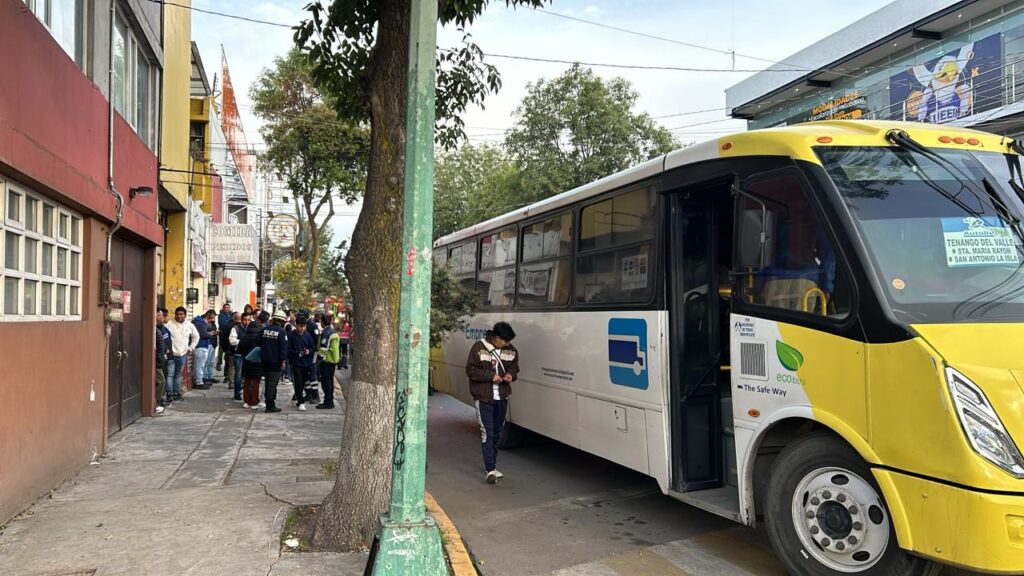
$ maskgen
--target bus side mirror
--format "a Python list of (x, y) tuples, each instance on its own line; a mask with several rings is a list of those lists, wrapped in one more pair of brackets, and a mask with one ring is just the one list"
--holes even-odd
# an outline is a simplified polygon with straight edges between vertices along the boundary
[(771, 233), (772, 229), (772, 214), (768, 207), (762, 200), (750, 193), (742, 191), (738, 187), (733, 189), (733, 194), (740, 203), (739, 220), (736, 224), (737, 240), (738, 238), (736, 254), (739, 259), (735, 266), (741, 270), (749, 270), (760, 271), (771, 265), (773, 253)]
[(762, 239), (761, 232), (763, 228), (762, 212), (759, 208), (754, 210), (742, 210), (740, 219), (738, 251), (739, 259), (738, 266), (743, 269), (762, 269)]

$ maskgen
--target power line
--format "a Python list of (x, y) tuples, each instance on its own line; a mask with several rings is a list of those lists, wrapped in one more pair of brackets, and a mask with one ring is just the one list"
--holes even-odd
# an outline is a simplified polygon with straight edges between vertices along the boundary
[(668, 130), (673, 131), (687, 128), (707, 125), (720, 123), (727, 122), (740, 121), (739, 119), (731, 118), (725, 118), (723, 119), (719, 119), (691, 124), (668, 128)]
[[(752, 60), (765, 62), (775, 65), (791, 66), (800, 70), (765, 69), (764, 71), (793, 71), (804, 72), (831, 71), (837, 74), (853, 77), (853, 75), (840, 73), (835, 69), (813, 69), (806, 66), (792, 64), (779, 60), (774, 60), (738, 53), (733, 50), (727, 50), (690, 43), (618, 27), (612, 26), (589, 20), (557, 13), (540, 8), (534, 9), (548, 15), (576, 21), (583, 23), (624, 33), (639, 36), (717, 53), (723, 55), (736, 56)], [(743, 72), (743, 70), (734, 70), (738, 72)]]
[[(632, 65), (587, 63), (575, 61), (533, 58), (518, 56), (482, 53), (486, 56), (544, 62), (573, 64), (577, 63), (590, 66), (641, 69), (704, 72), (728, 72), (747, 73), (770, 72), (795, 72), (832, 73), (856, 79), (860, 76), (842, 72), (843, 68), (837, 67), (811, 68), (802, 65), (788, 63), (782, 60), (769, 59), (717, 48), (695, 44), (618, 27), (580, 18), (548, 11), (539, 7), (533, 9), (542, 13), (628, 34), (654, 39), (688, 47), (714, 52), (723, 55), (735, 56), (776, 65), (790, 66), (795, 69), (768, 68), (762, 69), (710, 69), (675, 67), (638, 66)], [(147, 0), (153, 3), (181, 8), (207, 14), (254, 23), (293, 29), (297, 25), (258, 19), (240, 15), (198, 8), (162, 0)], [(880, 69), (895, 68), (914, 65), (914, 64), (867, 66), (853, 69), (861, 74)], [(699, 111), (668, 115), (662, 117), (699, 113)]]
[[(727, 107), (714, 108), (679, 112), (670, 114), (651, 116), (651, 119), (659, 119), (700, 114), (705, 113), (728, 110)], [(465, 126), (464, 129), (475, 130), (489, 130), (491, 131), (508, 130), (512, 127), (494, 127), (472, 126)], [(256, 106), (239, 104), (238, 103), (237, 107), (252, 110)], [(280, 116), (297, 116), (297, 113), (279, 113)]]
[(709, 47), (645, 33), (618, 27), (576, 17), (550, 11), (537, 7), (536, 11), (552, 16), (583, 23), (590, 25), (646, 38), (667, 42), (687, 47), (709, 51), (724, 55), (733, 55), (732, 51)]
[(729, 110), (727, 107), (720, 107), (709, 109), (699, 110), (670, 114), (655, 116), (651, 116), (651, 119), (661, 119), (677, 117), (682, 116), (694, 115), (704, 113)]
[[(547, 63), (570, 64), (576, 64), (585, 66), (624, 69), (661, 71), (696, 72), (721, 73), (750, 73), (773, 72), (809, 72), (805, 69), (748, 69), (714, 68), (638, 65), (586, 62), (575, 60), (569, 60), (549, 58), (544, 58), (482, 52), (486, 57)], [(442, 51), (456, 52), (456, 49), (448, 48), (443, 48)]]
[[(798, 69), (727, 69), (675, 67), (593, 63), (563, 60), (538, 58), (490, 53), (483, 53), (485, 57), (501, 58), (551, 63), (578, 64), (589, 66), (628, 69), (697, 72), (719, 72), (754, 73), (766, 71), (777, 72), (806, 72), (811, 70), (803, 66)], [(240, 20), (249, 22), (293, 29), (295, 25), (281, 23), (257, 19), (239, 15), (203, 9), (170, 2), (166, 0), (147, 0), (150, 2), (168, 6), (172, 6), (212, 15)], [(671, 42), (691, 47), (714, 51), (724, 54), (733, 54), (729, 51), (725, 51), (627, 30), (545, 11), (537, 8), (545, 13), (568, 18), (594, 25), (619, 31)], [(748, 58), (775, 63), (775, 61), (756, 57), (744, 56)], [(455, 49), (440, 49), (455, 53)]]
[[(822, 68), (816, 70), (804, 67), (797, 69), (780, 69), (751, 70), (632, 65), (620, 64), (590, 63), (558, 59), (550, 59), (491, 53), (484, 53), (485, 56), (530, 61), (566, 64), (580, 64), (589, 66), (634, 69), (665, 70), (703, 72), (830, 72), (854, 78), (858, 76), (839, 72), (840, 68)], [(731, 51), (694, 44), (608, 25), (537, 8), (542, 13), (620, 32), (710, 51), (725, 55), (732, 55), (765, 62), (793, 66), (799, 66), (778, 61), (741, 54)], [(289, 28), (294, 28), (291, 25), (256, 19), (238, 15), (201, 9), (162, 0), (148, 0), (152, 2), (234, 19)], [(873, 70), (895, 68), (906, 68), (913, 65), (905, 63), (898, 65), (886, 65), (870, 67), (863, 67), (856, 69), (862, 75)], [(658, 119), (725, 110), (729, 108), (710, 109), (677, 113), (651, 117)], [(724, 122), (732, 119), (723, 119), (677, 127), (668, 130), (678, 130), (694, 126)], [(794, 101), (808, 99), (808, 96), (798, 96), (775, 103), (774, 107)], [(491, 136), (491, 134), (467, 135), (467, 139), (486, 141), (482, 136)], [(904, 103), (892, 103), (885, 109), (890, 110)], [(493, 128), (467, 127), (467, 128), (489, 130)], [(251, 151), (246, 151), (245, 154), (255, 154), (255, 148)], [(880, 111), (874, 111), (873, 114), (876, 118)], [(333, 122), (321, 122), (327, 124), (340, 124)], [(252, 108), (242, 104), (242, 108)], [(882, 90), (876, 90), (873, 94)]]
[(187, 9), (193, 11), (211, 15), (254, 23), (292, 29), (296, 26), (293, 25), (257, 19), (244, 16), (203, 9), (191, 6), (169, 2), (165, 0), (147, 0), (150, 2), (163, 5)]

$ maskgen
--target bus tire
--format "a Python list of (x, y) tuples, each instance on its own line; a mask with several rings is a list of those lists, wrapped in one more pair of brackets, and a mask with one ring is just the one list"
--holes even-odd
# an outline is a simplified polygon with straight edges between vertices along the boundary
[(514, 449), (522, 447), (526, 442), (529, 431), (524, 428), (506, 420), (499, 436), (498, 445), (499, 449)]
[(941, 567), (899, 548), (894, 529), (882, 495), (867, 464), (851, 447), (840, 438), (829, 432), (814, 432), (795, 439), (779, 455), (771, 471), (765, 502), (766, 529), (775, 552), (793, 576), (836, 576), (852, 574), (869, 574), (873, 576), (934, 576)]

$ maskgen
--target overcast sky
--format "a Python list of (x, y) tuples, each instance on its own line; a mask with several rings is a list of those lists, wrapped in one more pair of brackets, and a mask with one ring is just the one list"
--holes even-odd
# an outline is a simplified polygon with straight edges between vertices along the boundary
[[(503, 55), (634, 66), (669, 66), (727, 70), (723, 72), (690, 72), (594, 67), (595, 72), (605, 78), (620, 76), (630, 81), (639, 92), (637, 110), (647, 112), (676, 134), (681, 142), (701, 141), (745, 128), (743, 122), (726, 119), (724, 90), (752, 73), (733, 71), (733, 57), (722, 52), (735, 51), (735, 70), (760, 70), (770, 63), (745, 55), (772, 61), (786, 59), (797, 51), (889, 3), (889, 0), (816, 0), (775, 0), (767, 3), (760, 0), (556, 0), (543, 11), (505, 8), (505, 2), (495, 1), (468, 31), (502, 75), (502, 91), (488, 98), (484, 109), (469, 110), (465, 116), (470, 142), (499, 142), (513, 121), (515, 109), (526, 91), (527, 83), (557, 76), (572, 65), (498, 58)], [(209, 76), (220, 75), (220, 47), (224, 47), (249, 141), (259, 147), (258, 123), (252, 115), (247, 91), (259, 73), (292, 46), (292, 30), (193, 12), (192, 29)], [(193, 0), (194, 7), (287, 24), (300, 22), (307, 0)], [(349, 237), (358, 211), (352, 206), (332, 222), (338, 238)], [(698, 49), (669, 41), (637, 36), (566, 18), (577, 18), (715, 50)], [(461, 37), (456, 29), (441, 29), (437, 40), (440, 47), (455, 46)]]

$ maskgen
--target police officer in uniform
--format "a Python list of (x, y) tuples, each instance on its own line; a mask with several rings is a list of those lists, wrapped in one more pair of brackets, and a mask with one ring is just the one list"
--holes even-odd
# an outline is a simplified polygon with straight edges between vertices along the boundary
[(260, 340), (261, 353), (265, 382), (266, 413), (280, 412), (282, 410), (276, 406), (277, 386), (281, 378), (288, 352), (288, 337), (283, 325), (288, 320), (283, 311), (278, 310), (273, 315), (270, 323), (262, 329)]

